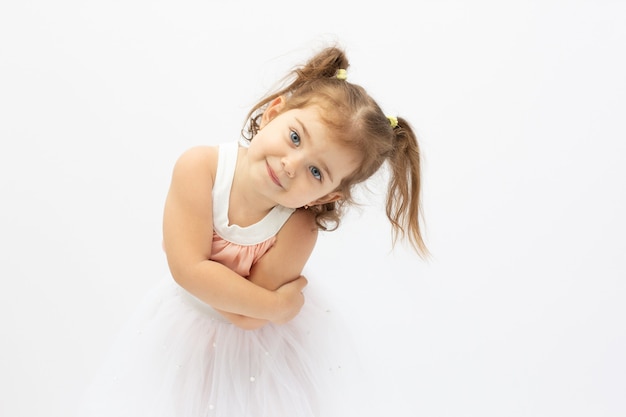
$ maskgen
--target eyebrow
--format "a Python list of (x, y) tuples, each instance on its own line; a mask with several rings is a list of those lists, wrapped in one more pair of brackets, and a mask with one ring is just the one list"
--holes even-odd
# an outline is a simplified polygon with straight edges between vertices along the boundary
[[(331, 182), (333, 182), (332, 174), (331, 173), (324, 161), (320, 161), (321, 168), (326, 172)], [(310, 139), (310, 136), (304, 124), (296, 117), (295, 118), (296, 122), (300, 125), (301, 128), (303, 133), (306, 137)]]

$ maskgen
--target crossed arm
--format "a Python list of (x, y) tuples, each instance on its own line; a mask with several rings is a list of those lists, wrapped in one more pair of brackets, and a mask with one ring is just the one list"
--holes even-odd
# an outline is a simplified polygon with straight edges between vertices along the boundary
[(292, 319), (300, 310), (304, 302), (302, 290), (307, 280), (299, 275), (315, 244), (317, 233), (312, 217), (309, 212), (297, 210), (278, 233), (275, 245), (254, 265), (248, 278), (243, 277), (221, 264), (210, 260), (212, 240), (212, 189), (217, 161), (217, 149), (212, 147), (197, 147), (185, 152), (176, 162), (164, 210), (163, 227), (163, 243), (171, 273), (178, 284), (201, 300), (209, 304), (234, 324), (247, 329), (259, 328), (269, 322), (284, 323)]

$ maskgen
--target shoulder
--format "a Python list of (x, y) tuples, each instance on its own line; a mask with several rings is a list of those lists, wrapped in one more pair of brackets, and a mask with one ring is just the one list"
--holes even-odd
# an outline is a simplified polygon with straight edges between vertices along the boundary
[(290, 217), (277, 235), (277, 241), (290, 246), (295, 245), (299, 246), (301, 248), (308, 248), (312, 250), (316, 242), (318, 234), (318, 228), (316, 224), (314, 214), (310, 211), (303, 209), (297, 209)]
[(214, 181), (217, 163), (218, 148), (210, 146), (197, 146), (184, 151), (178, 158), (175, 163), (171, 177), (171, 181), (167, 199), (169, 203), (177, 202), (183, 205), (190, 207), (200, 204), (205, 207), (209, 202)]
[(210, 174), (210, 178), (214, 177), (217, 164), (218, 154), (218, 146), (197, 146), (188, 149), (179, 156), (174, 166), (174, 176), (181, 176), (185, 177), (189, 175), (194, 175), (199, 173)]

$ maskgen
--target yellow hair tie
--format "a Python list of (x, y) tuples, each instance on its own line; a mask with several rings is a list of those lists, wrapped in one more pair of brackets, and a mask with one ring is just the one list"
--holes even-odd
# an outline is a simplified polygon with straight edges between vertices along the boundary
[(346, 80), (347, 78), (347, 73), (346, 69), (338, 69), (336, 72), (336, 78), (340, 80)]
[(390, 123), (392, 129), (396, 128), (398, 125), (398, 121), (397, 117), (391, 116), (387, 116), (388, 119)]

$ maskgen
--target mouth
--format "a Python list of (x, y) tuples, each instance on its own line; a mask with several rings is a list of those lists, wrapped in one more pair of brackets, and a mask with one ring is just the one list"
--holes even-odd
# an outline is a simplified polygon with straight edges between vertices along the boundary
[(266, 161), (266, 165), (267, 171), (271, 179), (275, 184), (281, 188), (283, 188), (283, 187), (275, 173), (267, 162)]

